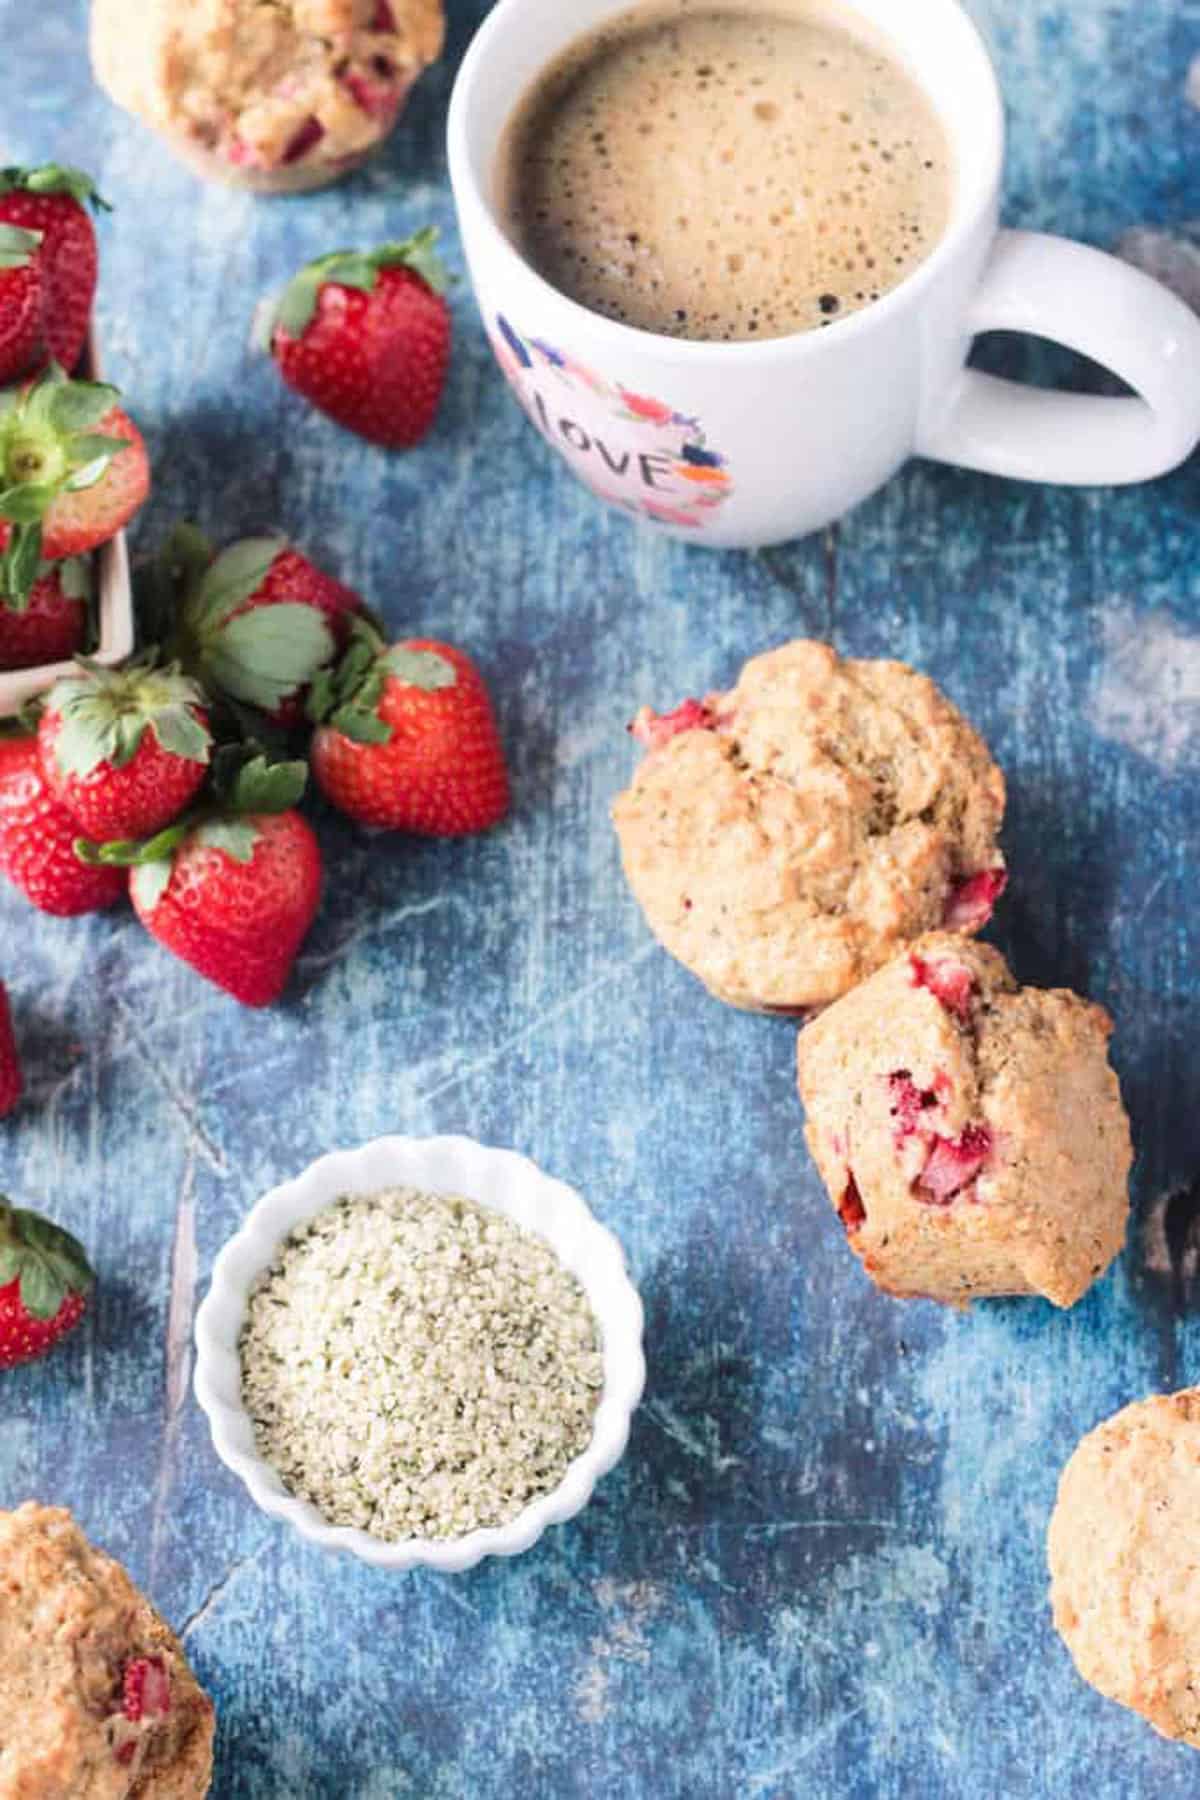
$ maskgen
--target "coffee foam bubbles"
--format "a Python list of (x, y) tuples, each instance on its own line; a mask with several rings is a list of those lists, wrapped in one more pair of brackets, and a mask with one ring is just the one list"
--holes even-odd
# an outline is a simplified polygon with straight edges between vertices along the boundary
[(581, 40), (543, 74), (515, 114), (500, 160), (500, 206), (512, 238), (545, 279), (593, 311), (654, 332), (699, 339), (755, 339), (817, 328), (869, 304), (902, 280), (933, 248), (947, 225), (951, 185), (948, 144), (931, 105), (903, 68), (877, 43), (846, 28), (849, 13), (826, 5), (801, 4), (779, 11), (675, 2), (637, 8)]

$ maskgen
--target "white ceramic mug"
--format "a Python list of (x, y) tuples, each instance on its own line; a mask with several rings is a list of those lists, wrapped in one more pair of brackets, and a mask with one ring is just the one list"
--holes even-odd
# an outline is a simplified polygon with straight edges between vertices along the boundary
[[(498, 0), (463, 60), (449, 110), (449, 157), (462, 238), (478, 304), (500, 365), (532, 422), (598, 496), (677, 535), (714, 546), (760, 546), (818, 530), (875, 491), (913, 454), (1003, 476), (1066, 484), (1119, 484), (1151, 479), (1184, 461), (1200, 440), (1200, 320), (1164, 287), (1112, 257), (1064, 239), (998, 228), (998, 200), (1004, 148), (1003, 110), (995, 74), (982, 39), (957, 0), (858, 0), (851, 12), (880, 28), (934, 103), (953, 148), (958, 180), (948, 229), (931, 255), (880, 301), (823, 329), (755, 343), (694, 342), (655, 335), (597, 315), (555, 290), (531, 268), (501, 229), (495, 203), (496, 164), (504, 126), (533, 79), (567, 44), (610, 15), (628, 9), (627, 0)], [(1033, 333), (1079, 350), (1120, 377), (1136, 398), (1056, 394), (966, 369), (972, 338), (995, 328)]]

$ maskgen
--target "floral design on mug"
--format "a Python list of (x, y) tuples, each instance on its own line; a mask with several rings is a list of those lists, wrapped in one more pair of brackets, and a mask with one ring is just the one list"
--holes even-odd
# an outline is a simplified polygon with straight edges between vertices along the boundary
[(491, 345), (506, 378), (537, 429), (566, 459), (574, 472), (601, 500), (669, 527), (699, 530), (709, 523), (734, 489), (726, 458), (708, 442), (701, 421), (661, 400), (606, 380), (542, 338), (523, 338), (503, 315), (497, 315)]

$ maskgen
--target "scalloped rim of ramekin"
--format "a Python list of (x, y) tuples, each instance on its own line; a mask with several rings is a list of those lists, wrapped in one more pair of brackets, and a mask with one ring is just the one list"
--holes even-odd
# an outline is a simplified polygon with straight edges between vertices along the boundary
[[(487, 1556), (514, 1556), (532, 1547), (549, 1527), (574, 1517), (589, 1502), (597, 1481), (620, 1461), (644, 1386), (643, 1309), (617, 1238), (595, 1219), (581, 1195), (516, 1151), (487, 1147), (462, 1136), (415, 1138), (395, 1135), (323, 1155), (296, 1177), (265, 1193), (215, 1259), (209, 1293), (198, 1310), (195, 1329), (197, 1356), (194, 1383), (197, 1400), (207, 1416), (216, 1454), (242, 1481), (260, 1510), (288, 1524), (305, 1540), (387, 1570), (466, 1571)], [(368, 1194), (399, 1185), (464, 1196), (501, 1212), (544, 1238), (584, 1287), (602, 1332), (604, 1382), (591, 1440), (554, 1490), (530, 1503), (513, 1521), (446, 1540), (383, 1541), (357, 1528), (331, 1525), (312, 1504), (289, 1495), (277, 1473), (255, 1448), (252, 1422), (242, 1403), (238, 1342), (253, 1281), (272, 1261), (289, 1232), (346, 1193)]]

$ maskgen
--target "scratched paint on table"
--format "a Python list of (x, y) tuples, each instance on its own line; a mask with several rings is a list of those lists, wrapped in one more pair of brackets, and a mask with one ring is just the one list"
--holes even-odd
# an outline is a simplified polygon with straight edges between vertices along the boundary
[[(1200, 640), (1196, 465), (1147, 490), (1055, 493), (917, 465), (825, 537), (752, 556), (704, 554), (602, 512), (549, 456), (495, 373), (464, 283), (453, 292), (457, 348), (440, 425), (414, 455), (386, 458), (300, 407), (246, 344), (253, 303), (313, 253), (437, 222), (460, 273), (441, 140), (450, 77), (483, 5), (452, 4), (448, 58), (419, 88), (400, 136), (376, 164), (331, 194), (275, 204), (198, 186), (88, 85), (80, 0), (39, 8), (0, 0), (2, 160), (56, 156), (90, 165), (118, 212), (105, 224), (100, 319), (107, 363), (146, 427), (159, 483), (134, 545), (145, 550), (181, 512), (223, 537), (280, 525), (373, 599), (393, 626), (456, 638), (475, 650), (496, 693), (519, 801), (504, 830), (462, 845), (371, 841), (319, 811), (329, 894), (284, 1006), (246, 1014), (149, 943), (131, 915), (64, 926), (0, 895), (0, 972), (12, 986), (30, 1073), (30, 1102), (0, 1130), (0, 1186), (51, 1208), (94, 1247), (102, 1282), (94, 1322), (52, 1362), (4, 1378), (0, 1504), (60, 1499), (125, 1560), (177, 1625), (219, 1709), (217, 1800), (683, 1799), (1174, 1800), (1194, 1792), (1198, 1764), (1080, 1684), (1047, 1619), (1042, 1541), (1058, 1469), (1081, 1431), (1131, 1397), (1200, 1377), (1200, 1321), (1168, 1251), (1188, 1238), (1188, 1194), (1200, 1168), (1195, 644)], [(1117, 1270), (1068, 1317), (1040, 1304), (998, 1303), (961, 1318), (876, 1297), (848, 1254), (803, 1150), (789, 1026), (725, 1011), (653, 946), (622, 884), (606, 809), (631, 767), (625, 724), (637, 708), (726, 685), (747, 654), (801, 632), (924, 667), (976, 719), (1009, 775), (1012, 888), (993, 933), (1026, 980), (1085, 988), (1116, 1015), (1114, 1051), (1136, 1126), (1138, 1228)], [(191, 1321), (215, 1254), (261, 1191), (327, 1148), (388, 1131), (464, 1131), (521, 1149), (575, 1182), (624, 1242), (647, 1305), (651, 1380), (626, 1459), (580, 1518), (517, 1561), (454, 1578), (395, 1578), (323, 1559), (258, 1515), (215, 1459), (189, 1389)], [(1200, 211), (1196, 0), (979, 0), (1011, 103), (1007, 217), (1105, 246), (1194, 245)], [(986, 352), (1012, 370), (1058, 373), (1062, 364), (1009, 341)]]
[(1165, 612), (1139, 610), (1116, 602), (1101, 616), (1102, 652), (1089, 708), (1090, 721), (1097, 731), (1171, 771), (1200, 753), (1200, 635), (1179, 631)]

